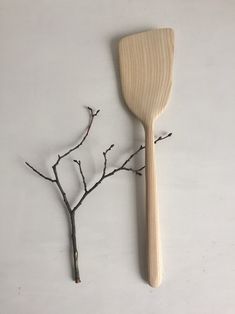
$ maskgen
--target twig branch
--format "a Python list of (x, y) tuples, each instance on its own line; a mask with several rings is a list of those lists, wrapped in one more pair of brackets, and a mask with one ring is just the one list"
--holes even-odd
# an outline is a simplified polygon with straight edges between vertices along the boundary
[[(74, 278), (76, 283), (80, 282), (79, 270), (78, 265), (78, 253), (77, 248), (76, 233), (74, 213), (69, 202), (65, 191), (60, 181), (58, 173), (57, 167), (62, 159), (77, 149), (83, 144), (87, 137), (89, 133), (93, 123), (94, 119), (98, 114), (100, 110), (94, 110), (88, 106), (88, 110), (90, 115), (90, 120), (86, 131), (81, 141), (77, 145), (70, 149), (62, 155), (58, 155), (56, 162), (52, 166), (53, 173), (55, 178), (53, 179), (44, 175), (32, 166), (27, 162), (25, 164), (41, 177), (47, 180), (56, 184), (62, 197), (64, 203), (69, 214), (70, 219), (71, 231), (71, 236), (73, 253), (74, 271)], [(84, 186), (85, 194), (87, 191), (86, 182), (81, 166), (81, 161), (79, 164), (80, 172), (82, 176)]]
[(130, 167), (122, 167), (124, 168), (120, 169), (121, 170), (131, 171), (135, 173), (137, 175), (142, 176), (142, 173), (139, 171), (141, 171), (143, 167), (142, 167), (139, 169), (134, 169)]
[[(129, 171), (135, 173), (135, 174), (140, 176), (142, 175), (141, 171), (145, 168), (145, 165), (137, 169), (135, 169), (131, 167), (126, 167), (127, 163), (135, 156), (141, 151), (145, 149), (145, 145), (140, 145), (140, 147), (133, 153), (122, 163), (120, 167), (118, 167), (107, 173), (106, 171), (107, 169), (107, 154), (114, 146), (114, 144), (112, 144), (103, 152), (104, 160), (104, 164), (102, 174), (99, 180), (95, 183), (93, 185), (90, 189), (87, 189), (81, 197), (77, 204), (72, 208), (72, 211), (76, 211), (81, 205), (84, 200), (89, 194), (92, 191), (99, 185), (100, 185), (103, 180), (111, 176), (120, 171)], [(158, 138), (154, 140), (154, 144), (155, 144), (159, 141), (163, 140), (171, 136), (173, 134), (171, 133), (166, 134), (168, 135), (158, 137)]]
[(79, 272), (78, 261), (78, 253), (77, 246), (76, 229), (75, 216), (74, 214), (76, 213), (72, 213), (70, 214), (71, 232), (71, 238), (72, 242), (73, 256), (74, 274), (74, 279), (76, 283), (80, 283), (81, 281)]
[(103, 152), (104, 162), (102, 177), (104, 177), (106, 172), (107, 164), (107, 154), (110, 150), (111, 152), (111, 150), (114, 146), (114, 144), (113, 144), (108, 147), (110, 148), (108, 148)]
[[(108, 161), (107, 156), (108, 154), (114, 146), (114, 144), (110, 145), (103, 153), (104, 160), (103, 169), (100, 177), (98, 181), (93, 184), (90, 188), (88, 188), (85, 176), (82, 169), (81, 161), (74, 160), (75, 163), (78, 164), (80, 173), (81, 174), (84, 190), (84, 192), (80, 199), (74, 207), (71, 207), (65, 191), (60, 181), (57, 168), (61, 160), (68, 155), (79, 148), (84, 142), (89, 134), (91, 128), (95, 117), (97, 116), (100, 110), (96, 110), (96, 111), (89, 107), (87, 107), (90, 115), (90, 120), (88, 126), (84, 135), (81, 141), (75, 146), (71, 148), (66, 152), (61, 155), (58, 155), (56, 162), (52, 165), (52, 169), (54, 174), (54, 179), (51, 178), (43, 174), (32, 166), (27, 162), (24, 163), (30, 168), (38, 175), (44, 179), (53, 183), (55, 183), (58, 188), (61, 195), (66, 208), (69, 214), (70, 219), (71, 233), (71, 239), (73, 252), (74, 274), (74, 278), (76, 283), (80, 282), (80, 278), (78, 264), (78, 260), (77, 241), (76, 237), (75, 214), (76, 210), (80, 207), (85, 198), (99, 185), (101, 184), (103, 180), (111, 176), (120, 171), (127, 171), (132, 172), (140, 176), (142, 175), (141, 171), (145, 168), (145, 165), (136, 169), (126, 166), (132, 159), (135, 156), (141, 151), (145, 149), (145, 145), (140, 145), (140, 147), (134, 152), (119, 166), (108, 172), (107, 171), (107, 165)], [(154, 144), (171, 136), (172, 132), (164, 136), (161, 136), (154, 140)]]
[(57, 165), (53, 165), (52, 167), (55, 177), (55, 182), (62, 196), (64, 202), (69, 213), (72, 211), (71, 208), (71, 207), (67, 198), (67, 196), (60, 182), (60, 180), (58, 176), (57, 167)]
[(81, 163), (80, 159), (79, 161), (75, 160), (73, 160), (77, 165), (78, 163), (80, 173), (82, 178), (84, 189), (85, 192), (87, 192), (87, 186), (85, 177), (82, 169)]
[[(140, 147), (133, 153), (128, 157), (130, 158), (127, 158), (126, 162), (125, 160), (121, 167), (123, 168), (129, 161), (141, 151), (145, 149), (146, 146), (144, 145), (140, 145)], [(155, 144), (159, 141), (163, 140), (173, 135), (171, 134), (173, 133), (169, 133), (164, 136), (160, 136), (156, 139), (154, 140), (154, 144)], [(139, 171), (143, 170), (145, 167), (146, 166), (142, 167), (140, 167), (142, 168), (137, 171)]]
[(33, 170), (33, 171), (46, 180), (47, 180), (54, 183), (55, 182), (57, 181), (55, 179), (51, 179), (51, 178), (46, 176), (40, 172), (27, 162), (25, 162), (26, 165)]
[(68, 151), (61, 155), (58, 155), (58, 157), (56, 163), (53, 165), (58, 165), (61, 159), (62, 159), (68, 155), (72, 152), (77, 149), (83, 144), (87, 137), (89, 133), (94, 120), (94, 117), (97, 116), (100, 111), (101, 110), (96, 110), (96, 111), (89, 107), (86, 108), (88, 109), (90, 116), (90, 121), (88, 125), (87, 129), (82, 139), (77, 145), (70, 149)]
[(160, 136), (156, 139), (154, 140), (154, 144), (158, 143), (157, 142), (165, 139), (172, 136), (172, 133), (168, 133), (164, 136)]

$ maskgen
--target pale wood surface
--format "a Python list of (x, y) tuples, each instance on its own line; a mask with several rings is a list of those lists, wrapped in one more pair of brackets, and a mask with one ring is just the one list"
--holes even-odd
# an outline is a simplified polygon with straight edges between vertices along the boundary
[(166, 106), (172, 83), (173, 54), (174, 50), (174, 34), (171, 28), (153, 30), (128, 36), (120, 40), (119, 46), (120, 64), (120, 70), (123, 94), (127, 105), (129, 108), (144, 125), (146, 137), (146, 196), (147, 218), (148, 259), (148, 279), (151, 286), (156, 287), (160, 285), (162, 276), (161, 263), (159, 215), (157, 202), (155, 154), (153, 140), (154, 142), (154, 123), (155, 119), (162, 111)]
[(167, 102), (169, 95), (172, 82), (172, 69), (174, 46), (174, 37), (173, 30), (167, 28), (165, 29), (161, 29), (153, 30), (125, 37), (121, 39), (119, 44), (120, 64), (120, 70), (123, 93), (126, 103), (130, 109), (143, 123), (148, 125), (164, 108)]

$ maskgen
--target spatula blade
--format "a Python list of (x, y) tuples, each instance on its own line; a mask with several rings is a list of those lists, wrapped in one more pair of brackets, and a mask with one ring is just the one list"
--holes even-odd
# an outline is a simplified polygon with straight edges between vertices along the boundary
[(172, 75), (174, 44), (174, 34), (172, 29), (168, 28), (163, 28), (140, 33), (125, 37), (121, 39), (119, 45), (120, 69), (122, 88), (125, 101), (130, 110), (145, 124), (154, 119), (163, 110), (167, 103), (172, 83)]

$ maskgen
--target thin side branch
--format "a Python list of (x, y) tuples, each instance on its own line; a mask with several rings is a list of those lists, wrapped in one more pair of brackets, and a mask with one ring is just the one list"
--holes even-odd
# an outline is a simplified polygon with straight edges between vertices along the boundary
[(72, 211), (71, 207), (67, 198), (67, 196), (60, 182), (60, 181), (57, 170), (57, 165), (53, 165), (52, 167), (55, 177), (55, 182), (62, 196), (64, 202), (68, 211), (70, 212)]
[(164, 136), (160, 136), (156, 139), (154, 140), (154, 144), (158, 143), (157, 142), (165, 139), (172, 136), (172, 133), (169, 133)]
[(33, 171), (46, 180), (50, 181), (51, 182), (55, 183), (56, 181), (55, 179), (51, 179), (51, 178), (46, 176), (40, 172), (27, 162), (25, 162), (26, 165), (33, 170)]
[(135, 173), (137, 175), (142, 176), (142, 173), (139, 171), (141, 171), (143, 167), (142, 167), (139, 169), (134, 169), (131, 167), (122, 167), (124, 168), (120, 169), (121, 170), (131, 171)]
[[(64, 190), (60, 181), (57, 169), (57, 167), (62, 159), (67, 156), (72, 152), (77, 149), (83, 144), (87, 137), (89, 133), (93, 123), (94, 119), (94, 117), (96, 117), (100, 111), (101, 110), (93, 110), (92, 108), (88, 107), (87, 108), (89, 112), (90, 118), (90, 120), (87, 129), (82, 139), (77, 145), (70, 149), (62, 155), (58, 155), (56, 162), (53, 164), (52, 168), (55, 178), (53, 179), (44, 175), (32, 166), (27, 162), (26, 161), (26, 165), (29, 167), (36, 173), (43, 178), (51, 182), (56, 183), (57, 186), (62, 196), (62, 197), (67, 209), (71, 212), (71, 207), (67, 198), (67, 196)], [(80, 171), (82, 176), (85, 192), (87, 191), (85, 179), (81, 167), (81, 162), (80, 164)]]
[[(136, 174), (138, 175), (142, 175), (143, 174), (139, 172), (145, 169), (145, 165), (141, 167), (138, 169), (126, 168), (125, 165), (136, 155), (142, 150), (143, 150), (147, 147), (145, 145), (141, 145), (133, 154), (131, 154), (129, 158), (125, 161), (121, 167), (121, 168), (125, 170), (132, 171)], [(155, 144), (159, 141), (163, 140), (173, 135), (171, 134), (173, 133), (169, 133), (164, 136), (160, 136), (156, 139), (154, 140), (154, 144)]]
[[(128, 157), (130, 158), (126, 158), (128, 159), (123, 163), (121, 167), (123, 168), (129, 161), (141, 151), (145, 149), (146, 146), (144, 145), (140, 145), (140, 147), (133, 153)], [(159, 141), (163, 140), (173, 135), (171, 134), (173, 133), (169, 133), (164, 136), (160, 136), (156, 139), (154, 140), (154, 144), (155, 144)], [(139, 168), (139, 172), (140, 171), (144, 169), (146, 167), (142, 167), (141, 170)]]
[(106, 172), (107, 164), (107, 155), (110, 150), (111, 152), (111, 150), (114, 146), (114, 144), (113, 144), (108, 147), (110, 148), (108, 148), (103, 152), (104, 162), (102, 177), (104, 177)]
[(87, 137), (89, 133), (94, 120), (94, 117), (97, 116), (100, 111), (101, 110), (93, 110), (92, 108), (88, 107), (86, 108), (88, 109), (90, 116), (90, 121), (88, 125), (87, 129), (82, 139), (77, 145), (70, 149), (68, 151), (61, 155), (58, 155), (58, 157), (56, 163), (53, 165), (58, 165), (61, 159), (62, 159), (68, 155), (72, 152), (77, 149), (83, 144)]
[(81, 163), (80, 159), (79, 161), (75, 160), (73, 160), (77, 165), (78, 163), (80, 173), (82, 178), (84, 189), (85, 192), (87, 192), (87, 186), (85, 177), (82, 169)]
[[(99, 180), (95, 183), (93, 185), (90, 189), (86, 189), (86, 190), (77, 204), (73, 207), (72, 211), (76, 211), (81, 205), (84, 200), (89, 194), (92, 191), (99, 185), (100, 185), (103, 180), (111, 176), (120, 171), (129, 171), (135, 173), (135, 174), (140, 176), (142, 175), (141, 171), (145, 168), (145, 165), (137, 169), (131, 168), (133, 167), (128, 167), (126, 166), (129, 161), (136, 155), (141, 151), (145, 149), (145, 145), (142, 145), (133, 153), (122, 163), (120, 167), (118, 167), (107, 173), (106, 171), (107, 169), (107, 154), (114, 146), (114, 144), (112, 144), (103, 152), (104, 160), (104, 164), (102, 174)], [(154, 140), (154, 144), (155, 144), (159, 141), (163, 140), (171, 136), (173, 134), (171, 133), (166, 134), (168, 135), (158, 137), (158, 138)]]

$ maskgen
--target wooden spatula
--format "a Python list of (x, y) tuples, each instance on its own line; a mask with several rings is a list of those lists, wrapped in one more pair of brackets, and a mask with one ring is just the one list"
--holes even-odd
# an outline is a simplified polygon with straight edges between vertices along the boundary
[(119, 45), (120, 69), (122, 88), (125, 101), (129, 108), (142, 123), (145, 130), (146, 152), (145, 158), (146, 162), (146, 195), (147, 217), (148, 261), (148, 279), (151, 286), (156, 287), (160, 285), (161, 281), (161, 261), (160, 242), (159, 219), (158, 207), (156, 200), (156, 185), (155, 162), (154, 137), (154, 124), (155, 120), (166, 106), (172, 83), (173, 51), (174, 53), (174, 37), (173, 30), (168, 28), (145, 31), (144, 32), (128, 36), (121, 39)]

